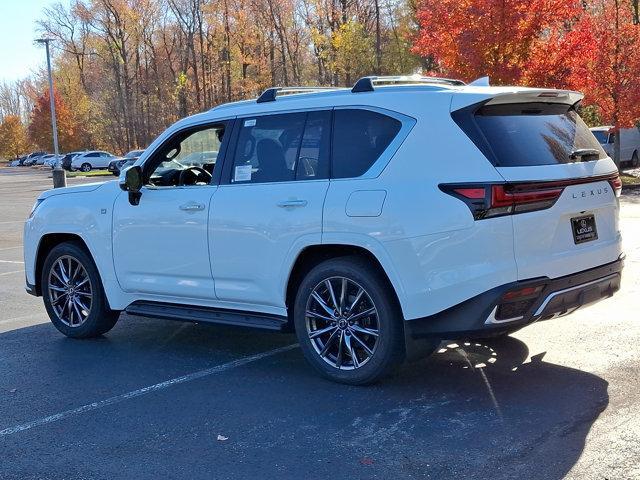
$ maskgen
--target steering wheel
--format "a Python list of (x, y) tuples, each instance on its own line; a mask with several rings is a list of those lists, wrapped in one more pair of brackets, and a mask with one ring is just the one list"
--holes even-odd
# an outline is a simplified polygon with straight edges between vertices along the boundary
[(193, 185), (197, 183), (199, 178), (203, 178), (202, 182), (208, 183), (211, 181), (212, 175), (208, 172), (202, 168), (197, 166), (190, 166), (180, 171), (178, 182), (178, 186), (184, 186), (187, 175), (189, 172), (194, 178), (194, 182), (189, 185)]

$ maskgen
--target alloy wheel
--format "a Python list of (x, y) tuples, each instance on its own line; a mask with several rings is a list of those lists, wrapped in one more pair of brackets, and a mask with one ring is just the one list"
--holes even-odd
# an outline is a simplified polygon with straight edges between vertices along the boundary
[(374, 355), (380, 339), (380, 325), (377, 308), (366, 290), (356, 282), (348, 278), (339, 276), (325, 279), (313, 289), (307, 301), (305, 315), (307, 333), (313, 347), (323, 361), (335, 368), (342, 370), (354, 370), (366, 364)]
[(91, 311), (93, 299), (93, 287), (86, 269), (74, 256), (66, 255), (58, 258), (51, 267), (48, 280), (48, 292), (52, 307), (61, 322), (70, 327), (78, 327), (85, 323)]

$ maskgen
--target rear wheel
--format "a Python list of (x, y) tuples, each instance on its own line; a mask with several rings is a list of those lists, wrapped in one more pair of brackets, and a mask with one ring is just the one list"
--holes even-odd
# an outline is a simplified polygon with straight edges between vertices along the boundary
[(85, 249), (76, 243), (66, 242), (55, 246), (44, 261), (41, 280), (42, 291), (45, 307), (50, 318), (55, 327), (64, 335), (75, 338), (87, 338), (102, 335), (114, 327), (120, 313), (109, 308), (98, 271), (92, 259)]
[(92, 168), (90, 164), (88, 163), (83, 163), (80, 168), (82, 172), (87, 172), (91, 171)]
[(358, 257), (344, 257), (323, 262), (309, 272), (300, 285), (294, 306), (294, 318), (297, 336), (306, 359), (324, 376), (333, 381), (355, 385), (369, 384), (378, 380), (401, 363), (404, 357), (404, 345), (403, 320), (397, 301), (389, 292), (388, 283), (377, 270)]

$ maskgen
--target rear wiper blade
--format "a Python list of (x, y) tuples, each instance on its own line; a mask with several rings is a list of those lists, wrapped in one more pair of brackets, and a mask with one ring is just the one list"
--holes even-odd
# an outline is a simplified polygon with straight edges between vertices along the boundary
[(590, 148), (580, 148), (582, 149), (577, 149), (573, 150), (570, 154), (570, 159), (575, 159), (580, 158), (580, 159), (584, 157), (599, 156), (600, 152), (598, 149)]

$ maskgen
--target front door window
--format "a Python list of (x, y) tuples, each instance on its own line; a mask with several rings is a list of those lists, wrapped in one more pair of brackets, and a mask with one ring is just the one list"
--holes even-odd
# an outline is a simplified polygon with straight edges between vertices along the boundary
[(179, 134), (162, 146), (152, 160), (149, 169), (148, 184), (155, 186), (182, 186), (205, 185), (210, 183), (213, 175), (219, 153), (225, 133), (225, 125), (216, 125), (194, 130), (188, 130)]

